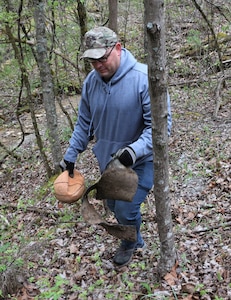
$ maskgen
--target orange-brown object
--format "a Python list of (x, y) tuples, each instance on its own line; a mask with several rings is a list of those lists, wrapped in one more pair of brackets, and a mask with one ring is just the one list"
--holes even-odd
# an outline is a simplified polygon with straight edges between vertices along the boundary
[(80, 172), (75, 169), (74, 170), (74, 176), (72, 179), (69, 175), (67, 170), (61, 173), (57, 178), (54, 183), (54, 193), (56, 198), (60, 201), (66, 203), (72, 203), (76, 201), (81, 198), (85, 190), (85, 183), (84, 178), (81, 174)]

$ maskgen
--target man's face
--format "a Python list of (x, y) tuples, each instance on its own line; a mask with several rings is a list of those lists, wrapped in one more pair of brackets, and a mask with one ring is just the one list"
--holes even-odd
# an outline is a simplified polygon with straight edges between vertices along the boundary
[(91, 63), (96, 71), (97, 71), (104, 80), (110, 80), (110, 79), (115, 73), (119, 67), (120, 63), (121, 51), (121, 44), (119, 43), (115, 43), (117, 44), (113, 47), (109, 48), (103, 57), (107, 57), (106, 61), (94, 60), (96, 61), (91, 61)]

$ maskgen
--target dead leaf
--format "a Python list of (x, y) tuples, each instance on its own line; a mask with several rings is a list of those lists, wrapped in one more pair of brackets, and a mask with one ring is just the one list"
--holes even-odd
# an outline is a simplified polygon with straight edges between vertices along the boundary
[(189, 294), (193, 294), (195, 290), (195, 284), (193, 283), (185, 283), (187, 284), (182, 284), (182, 292), (189, 293)]
[(177, 264), (175, 264), (169, 274), (168, 272), (164, 277), (164, 278), (170, 286), (171, 286), (175, 285), (178, 279), (177, 276), (176, 270), (178, 266), (178, 262), (175, 263)]
[(195, 217), (195, 213), (191, 212), (189, 212), (187, 218), (189, 220), (193, 220)]
[(77, 282), (78, 281), (81, 280), (84, 275), (86, 275), (86, 270), (82, 270), (80, 271), (75, 273), (74, 278)]
[(183, 300), (192, 300), (193, 299), (193, 295), (188, 295), (188, 296), (182, 299)]
[(181, 217), (177, 217), (177, 218), (174, 219), (180, 224), (183, 225), (185, 223), (183, 222)]
[(73, 243), (69, 246), (70, 252), (71, 254), (75, 254), (79, 252), (79, 251), (78, 247), (74, 244)]

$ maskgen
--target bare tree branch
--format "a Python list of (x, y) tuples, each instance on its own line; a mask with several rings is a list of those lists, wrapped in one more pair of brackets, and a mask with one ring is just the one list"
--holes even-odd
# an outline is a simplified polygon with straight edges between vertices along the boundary
[(208, 19), (206, 15), (199, 4), (198, 4), (196, 0), (192, 0), (192, 1), (197, 9), (198, 9), (202, 16), (209, 28), (211, 32), (212, 36), (214, 40), (216, 51), (218, 55), (220, 69), (223, 73), (224, 71), (224, 69), (222, 61), (221, 52), (219, 44), (215, 33), (212, 25)]

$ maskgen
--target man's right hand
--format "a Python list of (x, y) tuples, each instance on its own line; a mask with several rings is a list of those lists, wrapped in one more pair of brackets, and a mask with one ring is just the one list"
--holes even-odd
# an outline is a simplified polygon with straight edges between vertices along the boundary
[(61, 164), (59, 164), (62, 171), (62, 172), (66, 170), (68, 171), (70, 177), (73, 178), (74, 176), (74, 163), (67, 161), (64, 159), (59, 163)]

